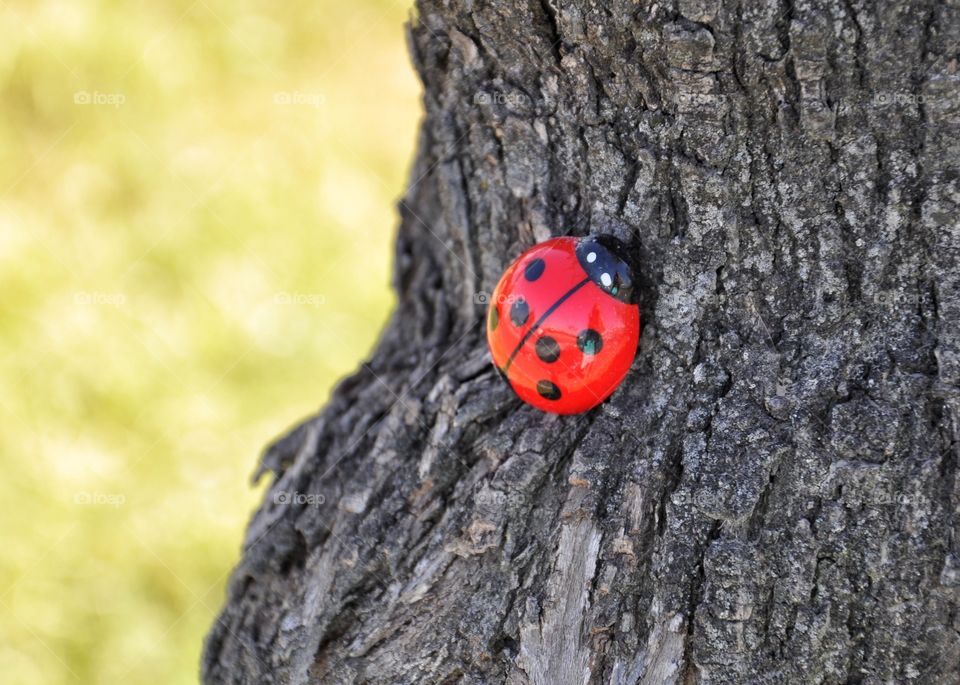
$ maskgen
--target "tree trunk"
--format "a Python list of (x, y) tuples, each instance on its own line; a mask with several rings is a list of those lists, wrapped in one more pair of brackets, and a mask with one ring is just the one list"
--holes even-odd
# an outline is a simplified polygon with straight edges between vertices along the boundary
[[(641, 0), (420, 0), (409, 42), (425, 91), (426, 115), (397, 241), (394, 279), (399, 303), (370, 362), (339, 386), (328, 406), (267, 449), (260, 469), (276, 478), (250, 527), (225, 607), (208, 638), (202, 667), (206, 683), (791, 683), (960, 683), (960, 553), (957, 468), (960, 364), (959, 91), (960, 3), (913, 0), (778, 1), (684, 0), (662, 4)], [(609, 401), (587, 414), (559, 418), (521, 404), (494, 372), (484, 340), (485, 298), (506, 265), (525, 248), (554, 234), (610, 233), (632, 243), (641, 265), (641, 347), (627, 380)]]

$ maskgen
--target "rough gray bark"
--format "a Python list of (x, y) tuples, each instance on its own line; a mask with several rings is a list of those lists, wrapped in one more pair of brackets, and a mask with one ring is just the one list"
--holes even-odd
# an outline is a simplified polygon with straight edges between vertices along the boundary
[[(770, 1), (420, 0), (410, 46), (425, 87), (426, 118), (397, 242), (395, 285), (400, 302), (370, 362), (339, 386), (327, 407), (266, 450), (262, 469), (276, 478), (253, 522), (222, 613), (208, 638), (202, 667), (206, 683), (845, 683), (960, 683), (960, 555), (957, 466), (960, 369), (958, 175), (960, 3), (913, 0)], [(519, 404), (488, 364), (477, 293), (490, 291), (505, 265), (524, 248), (552, 234), (610, 232), (636, 244), (643, 273), (641, 350), (626, 382), (608, 403), (585, 415), (556, 418)]]

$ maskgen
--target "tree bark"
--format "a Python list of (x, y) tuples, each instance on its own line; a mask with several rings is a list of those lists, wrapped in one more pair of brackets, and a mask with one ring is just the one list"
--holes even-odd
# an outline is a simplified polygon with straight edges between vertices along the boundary
[[(960, 3), (923, 0), (771, 1), (420, 0), (409, 43), (425, 89), (425, 116), (409, 191), (401, 204), (395, 263), (396, 310), (369, 362), (337, 388), (328, 406), (267, 449), (259, 472), (275, 479), (253, 520), (222, 611), (208, 638), (201, 670), (207, 683), (833, 683), (960, 683), (960, 553), (957, 470), (960, 363), (959, 93)], [(642, 341), (630, 375), (609, 401), (585, 415), (549, 416), (518, 402), (490, 365), (484, 337), (485, 299), (507, 264), (528, 246), (555, 234), (611, 233), (632, 244), (641, 265)]]

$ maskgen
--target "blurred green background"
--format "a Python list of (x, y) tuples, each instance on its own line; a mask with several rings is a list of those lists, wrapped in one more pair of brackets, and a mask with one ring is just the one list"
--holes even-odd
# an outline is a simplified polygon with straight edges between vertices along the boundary
[(247, 519), (263, 492), (248, 485), (260, 447), (324, 402), (333, 383), (367, 356), (391, 306), (389, 267), (396, 217), (392, 203), (402, 194), (419, 114), (419, 88), (406, 55), (403, 25), (411, 5), (397, 0), (295, 0), (286, 2), (207, 0), (154, 3), (83, 0), (1, 0), (0, 7), (0, 446), (5, 474), (0, 483), (0, 680), (4, 683), (195, 683), (203, 636), (217, 613)]

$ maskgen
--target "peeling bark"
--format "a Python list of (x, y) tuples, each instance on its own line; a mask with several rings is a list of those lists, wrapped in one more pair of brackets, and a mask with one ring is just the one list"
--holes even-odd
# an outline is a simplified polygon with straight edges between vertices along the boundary
[[(820, 683), (960, 683), (960, 555), (957, 466), (960, 365), (959, 93), (960, 3), (924, 0), (607, 2), (420, 0), (409, 43), (425, 89), (426, 115), (409, 191), (401, 203), (395, 265), (396, 310), (369, 362), (339, 386), (328, 406), (267, 449), (259, 472), (275, 479), (252, 523), (221, 614), (208, 637), (202, 666), (205, 683)], [(607, 403), (583, 416), (553, 417), (518, 403), (490, 366), (483, 337), (484, 299), (509, 261), (525, 248), (554, 234), (612, 233), (632, 243), (642, 266), (642, 344), (628, 379)]]

